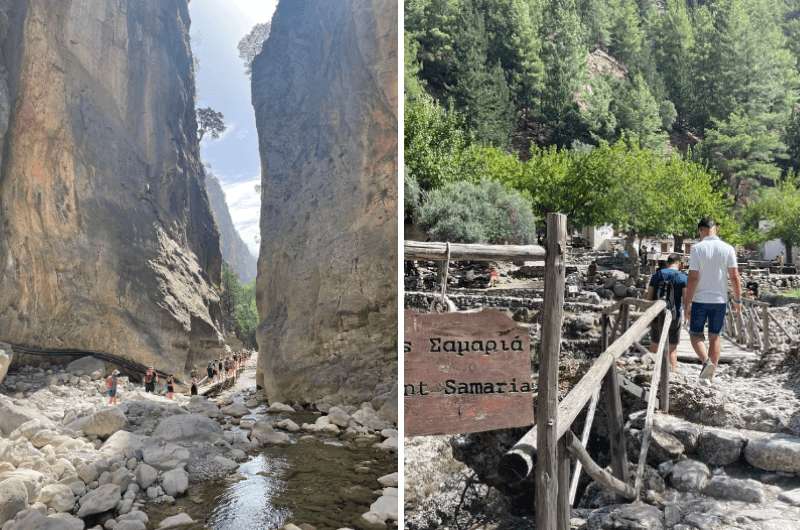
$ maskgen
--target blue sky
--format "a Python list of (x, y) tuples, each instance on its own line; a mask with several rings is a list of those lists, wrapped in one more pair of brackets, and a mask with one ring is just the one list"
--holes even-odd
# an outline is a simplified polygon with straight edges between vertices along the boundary
[(258, 254), (260, 199), (254, 188), (260, 181), (260, 165), (255, 119), (251, 103), (249, 78), (237, 50), (238, 41), (256, 24), (270, 20), (277, 4), (277, 0), (190, 0), (192, 50), (199, 63), (196, 82), (199, 107), (209, 106), (224, 114), (228, 128), (220, 140), (204, 139), (200, 146), (204, 163), (211, 164), (211, 171), (220, 179), (235, 226), (254, 255)]

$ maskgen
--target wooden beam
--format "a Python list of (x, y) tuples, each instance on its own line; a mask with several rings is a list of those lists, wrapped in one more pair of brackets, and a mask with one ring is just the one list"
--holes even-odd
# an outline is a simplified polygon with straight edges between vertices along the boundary
[(642, 438), (638, 464), (634, 488), (637, 500), (641, 491), (647, 454), (650, 442), (650, 435), (652, 430), (653, 418), (655, 407), (656, 390), (659, 386), (659, 382), (661, 374), (660, 369), (663, 357), (668, 346), (668, 332), (672, 317), (671, 312), (665, 310), (662, 330), (657, 350), (653, 373), (650, 386), (651, 390), (648, 399), (644, 426), (642, 430)]
[(542, 341), (539, 359), (539, 375), (536, 417), (539, 448), (535, 475), (536, 493), (536, 530), (557, 530), (559, 509), (557, 507), (559, 483), (559, 468), (557, 455), (558, 401), (558, 371), (563, 311), (565, 276), (565, 266), (563, 253), (566, 249), (566, 217), (562, 214), (547, 214), (547, 246), (545, 276), (544, 306), (549, 309), (544, 314), (542, 329)]
[[(631, 326), (623, 335), (609, 346), (594, 362), (587, 372), (558, 405), (558, 419), (556, 439), (560, 438), (570, 427), (580, 412), (601, 384), (608, 370), (622, 354), (636, 341), (640, 339), (649, 329), (650, 322), (667, 306), (662, 299), (653, 303)], [(537, 454), (538, 432), (538, 422), (546, 421), (537, 413), (537, 426), (528, 431), (501, 459), (500, 473), (509, 480), (519, 480), (528, 476), (533, 469), (533, 456)]]
[(612, 469), (614, 476), (624, 482), (628, 480), (627, 450), (624, 429), (624, 419), (620, 392), (619, 375), (615, 363), (610, 366), (604, 378), (603, 385), (607, 418), (607, 425)]
[(584, 449), (571, 431), (564, 436), (567, 440), (567, 447), (570, 452), (582, 465), (588, 475), (597, 483), (602, 487), (620, 496), (629, 500), (634, 500), (636, 496), (635, 490), (631, 486), (615, 477), (599, 466), (594, 461), (585, 449)]
[[(580, 442), (583, 449), (587, 446), (596, 411), (596, 407), (599, 400), (600, 391), (597, 391), (592, 397), (587, 410), (584, 422), (584, 426)], [(577, 489), (579, 482), (582, 465), (581, 461), (577, 460), (570, 485), (569, 494), (569, 501), (570, 505), (574, 504)], [(561, 439), (566, 440), (566, 435)]]
[[(545, 256), (545, 249), (537, 245), (499, 245), (450, 243), (450, 260), (486, 261), (527, 261), (541, 259)], [(441, 242), (420, 242), (407, 240), (404, 244), (405, 250), (404, 255), (406, 260), (420, 260), (443, 261), (447, 258), (447, 243)]]
[(765, 352), (770, 349), (771, 346), (770, 323), (769, 305), (765, 305), (761, 306), (762, 334), (763, 332), (762, 340), (762, 344), (763, 350), (761, 350)]
[(570, 494), (570, 478), (571, 458), (567, 446), (565, 436), (558, 441), (558, 481), (557, 504), (557, 526), (558, 530), (570, 530), (571, 509)]

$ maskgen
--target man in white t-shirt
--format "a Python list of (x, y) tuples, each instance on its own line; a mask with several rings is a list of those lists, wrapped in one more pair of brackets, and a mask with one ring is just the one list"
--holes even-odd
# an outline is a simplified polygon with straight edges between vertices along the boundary
[[(728, 279), (733, 291), (732, 307), (738, 313), (741, 309), (741, 282), (734, 248), (717, 237), (717, 225), (712, 218), (702, 218), (698, 224), (698, 230), (702, 241), (692, 247), (690, 255), (688, 284), (686, 290), (686, 308), (690, 318), (690, 339), (695, 352), (703, 364), (699, 379), (710, 381), (718, 364), (721, 351), (720, 333), (723, 326), (728, 298)], [(709, 345), (707, 354), (704, 333), (707, 323), (709, 331)]]

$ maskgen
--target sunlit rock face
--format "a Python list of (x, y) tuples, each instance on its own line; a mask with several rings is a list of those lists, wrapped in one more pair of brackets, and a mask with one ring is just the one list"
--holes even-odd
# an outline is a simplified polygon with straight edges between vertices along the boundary
[(258, 266), (257, 299), (261, 321), (258, 332), (260, 381), (271, 399), (313, 402), (331, 394), (340, 402), (354, 402), (390, 393), (396, 383), (397, 91), (397, 0), (308, 0), (300, 2), (281, 2), (273, 19), (271, 34), (252, 66), (252, 92), (259, 136), (262, 171), (261, 247)]
[(221, 262), (218, 236), (205, 192), (196, 136), (194, 86), (186, 0), (67, 0), (0, 0), (1, 71), (0, 76), (0, 254), (0, 340), (37, 346), (82, 348), (115, 353), (177, 374), (215, 354), (221, 347), (218, 325), (219, 309), (217, 290)]

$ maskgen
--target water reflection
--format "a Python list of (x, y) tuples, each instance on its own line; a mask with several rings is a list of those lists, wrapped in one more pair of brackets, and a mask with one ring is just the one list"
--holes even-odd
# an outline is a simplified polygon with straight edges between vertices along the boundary
[(209, 529), (219, 530), (267, 529), (280, 528), (285, 524), (290, 514), (288, 509), (275, 506), (272, 498), (279, 494), (286, 483), (277, 478), (287, 469), (287, 463), (284, 459), (272, 457), (269, 460), (262, 454), (241, 465), (238, 471), (244, 479), (230, 485), (213, 501), (214, 507), (206, 523)]

